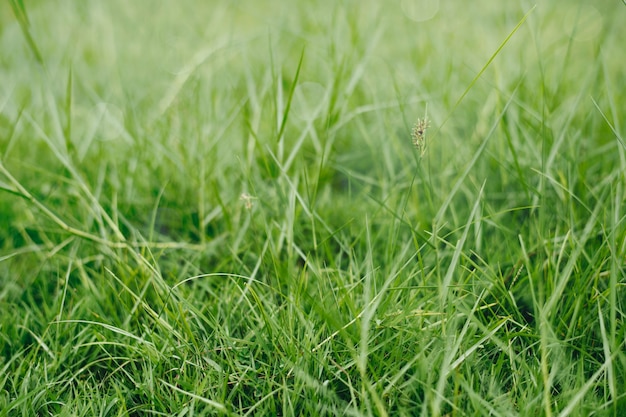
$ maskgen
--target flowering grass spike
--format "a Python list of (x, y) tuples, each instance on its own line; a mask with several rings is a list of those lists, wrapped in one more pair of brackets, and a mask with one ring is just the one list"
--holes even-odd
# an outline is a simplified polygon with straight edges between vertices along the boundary
[(242, 193), (240, 196), (240, 200), (243, 200), (244, 202), (245, 208), (248, 210), (252, 209), (253, 205), (252, 200), (256, 199), (256, 198), (246, 193)]
[(429, 122), (427, 118), (422, 119), (418, 119), (417, 123), (413, 126), (412, 133), (413, 144), (420, 150), (421, 156), (424, 156), (426, 149), (426, 131), (429, 126)]

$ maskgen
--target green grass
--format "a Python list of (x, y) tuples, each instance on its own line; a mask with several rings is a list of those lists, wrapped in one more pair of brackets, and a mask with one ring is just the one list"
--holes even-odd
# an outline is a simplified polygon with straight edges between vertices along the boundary
[[(420, 1), (309, 1), (51, 2), (11, 0), (0, 4), (0, 269), (0, 416), (242, 415), (457, 416), (620, 416), (626, 414), (626, 133), (623, 126), (626, 70), (623, 63), (624, 5), (619, 2), (529, 2), (440, 2), (437, 15), (420, 23), (409, 18), (429, 15)], [(411, 143), (412, 125), (425, 116), (430, 120), (424, 157)]]

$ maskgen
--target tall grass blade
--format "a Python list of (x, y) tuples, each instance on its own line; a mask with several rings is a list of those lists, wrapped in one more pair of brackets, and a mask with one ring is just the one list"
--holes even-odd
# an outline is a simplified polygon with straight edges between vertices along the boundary
[(30, 24), (24, 3), (22, 0), (9, 0), (9, 3), (19, 24), (24, 37), (27, 43), (37, 62), (44, 68), (44, 62), (43, 58), (35, 41), (30, 32)]

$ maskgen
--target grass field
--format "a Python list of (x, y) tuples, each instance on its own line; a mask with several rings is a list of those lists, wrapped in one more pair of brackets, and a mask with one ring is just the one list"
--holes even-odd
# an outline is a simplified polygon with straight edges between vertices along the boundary
[[(412, 416), (626, 416), (626, 158), (624, 49), (626, 6), (618, 1), (588, 2), (550, 0), (531, 2), (393, 0), (240, 1), (8, 1), (0, 7), (0, 416), (202, 416), (209, 415)], [(421, 121), (421, 137), (411, 131)]]

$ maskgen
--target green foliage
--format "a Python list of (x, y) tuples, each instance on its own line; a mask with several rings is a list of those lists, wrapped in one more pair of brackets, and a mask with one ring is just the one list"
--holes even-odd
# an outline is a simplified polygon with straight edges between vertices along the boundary
[(619, 103), (626, 102), (619, 5), (593, 5), (553, 1), (537, 6), (480, 2), (468, 10), (443, 1), (432, 18), (420, 1), (380, 2), (194, 2), (43, 2), (8, 1), (0, 12), (0, 73), (0, 415), (188, 415), (471, 415), (620, 416), (626, 411), (625, 297), (626, 273), (626, 148)]

